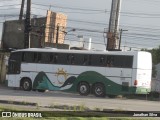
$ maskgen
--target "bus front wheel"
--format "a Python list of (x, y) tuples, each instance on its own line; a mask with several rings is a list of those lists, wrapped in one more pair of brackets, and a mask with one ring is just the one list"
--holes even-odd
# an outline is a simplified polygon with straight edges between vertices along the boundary
[(99, 83), (98, 83), (94, 85), (93, 91), (95, 96), (98, 97), (105, 97), (105, 88), (103, 84)]
[(23, 90), (26, 91), (30, 91), (32, 88), (32, 83), (30, 79), (26, 78), (24, 78), (22, 82), (22, 86), (21, 84)]
[(87, 96), (90, 92), (90, 87), (88, 83), (84, 82), (80, 82), (78, 86), (78, 91), (80, 95)]

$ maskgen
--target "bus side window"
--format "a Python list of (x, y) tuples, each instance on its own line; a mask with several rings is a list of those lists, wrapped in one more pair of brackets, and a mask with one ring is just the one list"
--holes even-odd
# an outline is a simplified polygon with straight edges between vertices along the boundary
[(115, 60), (114, 66), (118, 68), (124, 68), (126, 63), (125, 62), (125, 56), (123, 55), (117, 55), (116, 54), (115, 58), (114, 62)]
[(41, 54), (39, 53), (32, 53), (34, 54), (33, 57), (34, 55), (33, 62), (36, 63), (40, 63), (41, 61)]
[(33, 63), (34, 61), (33, 57), (34, 59), (34, 54), (31, 52), (24, 52), (22, 55), (22, 61), (24, 62)]
[(89, 55), (88, 61), (88, 65), (91, 65), (91, 55)]
[(23, 52), (22, 55), (22, 62), (32, 62), (32, 57), (33, 59), (32, 53), (28, 52)]
[[(58, 53), (58, 60), (57, 63), (62, 65), (67, 65), (67, 64), (75, 64), (73, 63), (74, 62), (72, 53), (70, 56), (68, 56), (68, 54), (65, 53)], [(69, 59), (67, 60), (67, 59)], [(68, 60), (70, 60), (68, 61)], [(68, 58), (69, 57), (69, 58)], [(71, 62), (72, 62), (72, 63)]]
[(132, 68), (133, 66), (133, 56), (125, 56), (125, 66), (123, 67), (128, 68)]
[(49, 55), (49, 63), (54, 63), (54, 56), (51, 52)]
[(105, 65), (105, 57), (104, 56), (100, 56), (100, 65), (103, 66)]
[(106, 64), (107, 62), (107, 67), (113, 67), (114, 66), (113, 62), (114, 64), (114, 56), (107, 56), (107, 60)]
[(58, 54), (55, 54), (54, 57), (54, 63), (56, 64), (58, 61)]
[(83, 65), (84, 61), (84, 55), (82, 54), (74, 54), (74, 64), (77, 65), (81, 65), (79, 66)]
[(83, 65), (86, 65), (87, 61), (87, 57), (85, 56), (84, 55), (83, 61)]
[(37, 53), (33, 53), (33, 62), (37, 62)]
[(41, 53), (37, 53), (37, 62), (39, 63), (43, 62), (42, 61), (41, 55), (42, 57)]
[(70, 64), (70, 54), (67, 54), (67, 64)]
[(41, 63), (48, 64), (50, 63), (50, 58), (49, 60), (50, 54), (48, 53), (41, 53)]
[(73, 54), (71, 56), (71, 64), (75, 64), (75, 58)]
[(22, 54), (22, 62), (26, 62), (26, 53), (24, 51)]
[(87, 55), (84, 55), (83, 64), (83, 65), (87, 65), (87, 60), (88, 62)]

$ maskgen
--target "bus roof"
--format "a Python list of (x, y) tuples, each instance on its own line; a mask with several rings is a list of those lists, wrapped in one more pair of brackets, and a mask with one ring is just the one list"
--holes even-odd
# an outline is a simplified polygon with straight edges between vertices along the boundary
[(13, 51), (11, 52), (28, 52), (26, 51), (31, 52), (49, 52), (64, 53), (76, 53), (91, 54), (108, 54), (123, 55), (136, 55), (140, 52), (143, 53), (141, 52), (145, 53), (149, 53), (148, 52), (142, 51), (103, 51), (97, 50), (99, 51), (93, 50), (75, 50), (63, 49), (49, 48), (30, 48), (26, 49), (21, 49)]

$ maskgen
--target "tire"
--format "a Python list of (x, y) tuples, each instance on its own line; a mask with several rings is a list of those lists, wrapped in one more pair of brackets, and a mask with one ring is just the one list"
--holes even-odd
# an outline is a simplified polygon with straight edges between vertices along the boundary
[(32, 83), (30, 79), (26, 78), (24, 80), (23, 78), (22, 84), (23, 85), (21, 85), (23, 90), (26, 91), (31, 91), (32, 89)]
[(85, 82), (80, 82), (82, 83), (79, 83), (78, 87), (78, 91), (80, 95), (85, 96), (87, 96), (90, 92), (90, 88), (89, 84)]
[(95, 84), (93, 88), (93, 92), (96, 97), (105, 97), (105, 88), (103, 84), (99, 83), (98, 83), (96, 84)]

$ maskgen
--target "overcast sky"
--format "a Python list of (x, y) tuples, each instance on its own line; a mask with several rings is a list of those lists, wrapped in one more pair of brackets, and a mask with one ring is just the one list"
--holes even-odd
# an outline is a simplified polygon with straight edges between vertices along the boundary
[[(93, 43), (91, 48), (100, 49), (105, 49), (106, 38), (105, 41), (103, 35), (104, 28), (108, 28), (109, 19), (111, 4), (111, 0), (32, 0), (32, 15), (37, 15), (37, 17), (46, 16), (46, 10), (51, 9), (52, 11), (65, 13), (68, 17), (67, 26), (69, 28), (80, 28), (88, 31), (76, 31), (71, 33), (66, 36), (66, 39), (75, 40), (80, 40), (76, 37), (79, 35), (83, 35), (85, 40), (91, 37)], [(159, 23), (160, 19), (160, 0), (122, 0), (121, 14), (120, 21), (120, 28), (124, 30), (129, 30), (123, 32), (122, 37), (122, 45), (121, 45), (123, 49), (128, 47), (137, 48), (154, 48), (160, 46), (160, 27)], [(14, 19), (18, 19), (19, 10), (20, 8), (21, 0), (0, 0), (0, 37), (2, 30), (2, 22), (6, 20)], [(75, 46), (76, 42), (66, 40), (66, 43), (69, 43)], [(98, 32), (88, 32), (92, 30), (96, 31)], [(9, 13), (15, 16), (8, 16)], [(10, 4), (12, 6), (6, 6)]]

